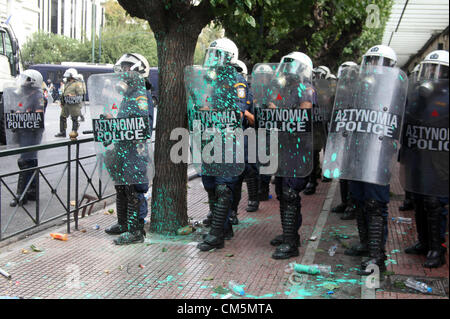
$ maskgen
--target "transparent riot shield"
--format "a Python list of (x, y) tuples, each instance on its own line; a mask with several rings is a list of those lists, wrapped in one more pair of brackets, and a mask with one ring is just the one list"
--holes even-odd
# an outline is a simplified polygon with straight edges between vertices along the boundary
[(443, 197), (449, 197), (449, 94), (448, 89), (450, 81), (446, 80), (420, 81), (411, 83), (405, 113), (405, 117), (400, 155), (400, 182), (406, 191), (424, 195)]
[(245, 168), (244, 149), (244, 140), (242, 132), (242, 125), (241, 112), (237, 100), (237, 94), (234, 86), (236, 82), (237, 74), (234, 67), (220, 67), (210, 68), (199, 66), (186, 66), (184, 76), (187, 99), (187, 108), (191, 142), (191, 149), (193, 165), (197, 172), (206, 176), (232, 177), (240, 175)]
[(323, 164), (324, 176), (330, 178), (339, 178), (382, 185), (386, 185), (390, 182), (392, 166), (397, 158), (400, 136), (408, 85), (408, 79), (404, 72), (397, 68), (392, 68), (381, 66), (366, 66), (360, 70), (353, 67), (344, 70), (338, 83), (330, 127)]
[(23, 147), (41, 144), (44, 127), (44, 100), (43, 91), (38, 88), (18, 86), (20, 87), (9, 87), (5, 88), (3, 93), (4, 103), (4, 121), (8, 148)]
[(153, 177), (154, 170), (151, 137), (152, 128), (149, 122), (149, 109), (144, 80), (137, 72), (125, 72), (91, 75), (88, 80), (88, 86), (90, 101), (90, 107), (96, 152), (99, 162), (99, 174), (101, 178), (110, 177), (116, 185), (147, 184)]
[[(261, 129), (266, 129), (266, 154), (273, 160), (277, 161), (277, 169), (274, 175), (282, 177), (303, 177), (310, 174), (313, 164), (312, 108), (303, 108), (306, 102), (313, 102), (313, 87), (308, 82), (292, 75), (265, 72), (262, 68), (256, 65), (252, 74), (252, 88), (256, 88), (253, 92), (255, 100), (256, 119), (258, 131), (258, 139), (261, 138)], [(269, 132), (275, 132), (278, 136), (278, 146), (274, 148), (269, 146)], [(258, 142), (258, 146), (265, 143)]]

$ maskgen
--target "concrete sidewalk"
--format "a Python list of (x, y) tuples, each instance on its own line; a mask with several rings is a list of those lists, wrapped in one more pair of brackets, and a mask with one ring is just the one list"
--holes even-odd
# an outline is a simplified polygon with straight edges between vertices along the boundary
[[(302, 195), (303, 224), (301, 230), (300, 257), (280, 261), (271, 259), (274, 248), (268, 242), (281, 232), (278, 202), (271, 184), (272, 199), (261, 203), (259, 212), (249, 213), (245, 211), (247, 199), (245, 185), (239, 209), (239, 225), (234, 227), (235, 237), (225, 243), (225, 248), (210, 252), (200, 252), (196, 247), (197, 243), (208, 229), (200, 227), (192, 234), (185, 236), (161, 236), (148, 233), (144, 243), (127, 246), (116, 246), (111, 242), (114, 237), (104, 233), (104, 229), (115, 222), (116, 215), (105, 214), (109, 207), (79, 221), (79, 231), (70, 232), (68, 241), (54, 240), (49, 236), (49, 232), (65, 232), (65, 227), (52, 229), (35, 235), (2, 248), (0, 252), (0, 267), (12, 275), (11, 281), (0, 276), (0, 296), (10, 296), (28, 298), (83, 298), (87, 299), (122, 298), (214, 298), (285, 299), (290, 298), (337, 299), (448, 298), (448, 253), (446, 265), (438, 269), (430, 270), (421, 267), (425, 257), (405, 255), (402, 250), (415, 241), (415, 226), (389, 222), (389, 237), (387, 245), (388, 261), (388, 271), (378, 290), (366, 288), (365, 279), (355, 274), (362, 258), (345, 256), (342, 251), (353, 242), (359, 240), (355, 221), (343, 221), (329, 210), (340, 202), (338, 182), (320, 183), (315, 195), (308, 196)], [(202, 220), (208, 212), (207, 196), (199, 178), (189, 182), (188, 197), (188, 215), (195, 220)], [(293, 276), (285, 272), (285, 266), (290, 262), (327, 264), (332, 266), (333, 274), (327, 277), (309, 275)], [(403, 199), (403, 190), (396, 179), (391, 187), (390, 217), (397, 216), (413, 217), (414, 212), (399, 213), (398, 209)], [(433, 288), (433, 293), (427, 296), (401, 286), (408, 275), (428, 282)], [(227, 294), (226, 288), (231, 279), (245, 286), (246, 295), (242, 297)], [(333, 257), (328, 255), (328, 249), (335, 244), (339, 247)], [(43, 251), (37, 253), (31, 249), (31, 244)], [(319, 237), (316, 241), (308, 241), (312, 235)]]

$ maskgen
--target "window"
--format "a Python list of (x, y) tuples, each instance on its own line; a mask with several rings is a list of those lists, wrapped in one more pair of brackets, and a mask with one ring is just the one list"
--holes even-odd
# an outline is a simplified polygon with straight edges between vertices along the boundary
[(6, 32), (0, 32), (0, 54), (5, 55), (4, 44), (4, 38), (6, 34), (4, 33)]
[(52, 0), (51, 7), (51, 32), (55, 34), (57, 34), (58, 24), (58, 0)]

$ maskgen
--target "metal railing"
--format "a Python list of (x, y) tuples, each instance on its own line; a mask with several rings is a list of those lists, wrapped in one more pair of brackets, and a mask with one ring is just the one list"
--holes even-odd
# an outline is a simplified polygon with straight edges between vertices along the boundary
[[(91, 137), (85, 137), (73, 141), (68, 140), (40, 145), (24, 147), (0, 151), (0, 160), (8, 156), (19, 155), (27, 152), (54, 149), (61, 147), (66, 147), (67, 155), (67, 159), (59, 162), (46, 165), (38, 166), (0, 175), (0, 241), (4, 240), (33, 229), (62, 217), (66, 215), (67, 221), (67, 233), (70, 233), (70, 229), (71, 215), (74, 214), (75, 229), (78, 230), (78, 214), (81, 209), (84, 217), (87, 207), (91, 213), (93, 205), (115, 195), (115, 193), (108, 194), (104, 194), (109, 183), (102, 185), (102, 181), (99, 177), (97, 187), (92, 179), (99, 161), (95, 161), (95, 166), (90, 175), (81, 161), (91, 158), (96, 158), (96, 153), (80, 157), (80, 146), (95, 140)], [(33, 225), (4, 236), (5, 233), (16, 216), (19, 208), (23, 209), (33, 223)], [(26, 186), (22, 193), (17, 195), (8, 184), (5, 179), (25, 172), (33, 172)], [(3, 227), (2, 204), (2, 190), (3, 186), (12, 196), (18, 203), (9, 217)], [(36, 199), (34, 213), (32, 213), (24, 205), (19, 204), (24, 198), (30, 186), (36, 177)], [(50, 204), (54, 198), (60, 203), (63, 208), (63, 213), (43, 221), (43, 218), (50, 208)], [(45, 205), (44, 210), (40, 210), (41, 206), (39, 180), (42, 179), (51, 191), (51, 196)], [(43, 170), (60, 166), (64, 166), (61, 174), (55, 183), (50, 182), (50, 179)], [(63, 200), (62, 194), (57, 192), (66, 173), (67, 197), (66, 201)], [(88, 182), (80, 193), (80, 178), (83, 174)], [(86, 193), (90, 185), (96, 195), (94, 197)], [(72, 159), (73, 149), (75, 147), (75, 157)], [(72, 185), (73, 178), (75, 183), (74, 189), (72, 189)], [(75, 168), (73, 173), (72, 163), (75, 163)], [(70, 200), (74, 197), (75, 206)], [(86, 204), (82, 202), (87, 199)]]

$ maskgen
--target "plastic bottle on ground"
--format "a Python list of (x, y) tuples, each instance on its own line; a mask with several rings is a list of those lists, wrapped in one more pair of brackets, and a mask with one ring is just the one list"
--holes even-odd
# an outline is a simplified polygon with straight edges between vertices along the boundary
[(334, 245), (331, 247), (330, 247), (328, 251), (329, 255), (330, 256), (334, 256), (337, 249), (337, 245), (336, 244)]
[(234, 292), (236, 294), (240, 296), (244, 296), (245, 294), (245, 292), (243, 288), (239, 284), (232, 280), (230, 280), (228, 285), (230, 290)]
[(410, 288), (414, 289), (423, 293), (430, 293), (432, 292), (432, 288), (427, 285), (428, 284), (418, 281), (417, 281), (412, 278), (408, 278), (405, 282), (405, 285)]
[(392, 220), (398, 223), (412, 224), (410, 223), (412, 223), (412, 219), (411, 218), (401, 217), (392, 217)]
[(321, 275), (327, 275), (331, 273), (331, 266), (327, 265), (321, 265), (317, 264), (309, 265), (298, 264), (294, 264), (293, 268), (296, 272), (309, 274), (316, 275), (320, 274)]

